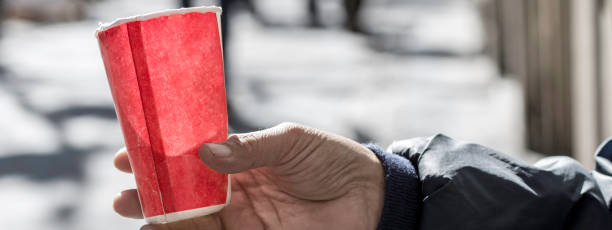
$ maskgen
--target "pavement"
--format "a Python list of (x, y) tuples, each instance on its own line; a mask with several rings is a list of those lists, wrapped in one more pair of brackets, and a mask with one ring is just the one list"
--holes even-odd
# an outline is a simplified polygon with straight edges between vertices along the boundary
[[(529, 162), (535, 161), (540, 156), (524, 150), (523, 103), (521, 88), (516, 79), (500, 77), (492, 62), (482, 54), (482, 38), (474, 21), (476, 9), (469, 5), (443, 5), (454, 13), (425, 14), (418, 17), (406, 18), (396, 15), (396, 21), (412, 20), (410, 33), (399, 36), (373, 30), (371, 36), (343, 31), (332, 17), (329, 29), (315, 29), (302, 26), (305, 15), (298, 0), (288, 0), (273, 10), (261, 11), (269, 20), (290, 23), (269, 27), (257, 22), (250, 14), (237, 12), (232, 18), (227, 52), (228, 74), (230, 78), (229, 99), (236, 118), (255, 128), (268, 127), (284, 121), (294, 121), (363, 141), (372, 141), (385, 146), (396, 140), (439, 133), (493, 147)], [(111, 158), (123, 142), (94, 34), (98, 22), (149, 11), (173, 7), (175, 2), (158, 0), (94, 1), (87, 6), (87, 18), (81, 21), (49, 24), (10, 20), (3, 24), (3, 36), (0, 41), (0, 104), (2, 109), (0, 115), (0, 195), (2, 229), (79, 229), (136, 229), (145, 222), (118, 217), (111, 209), (112, 198), (121, 190), (134, 187), (133, 177), (113, 170)], [(386, 41), (385, 34), (396, 37), (396, 43), (380, 48), (375, 43)], [(323, 15), (334, 15), (333, 10), (340, 8), (331, 4)], [(260, 1), (259, 8), (266, 9), (270, 1)], [(431, 33), (423, 32), (434, 23)], [(473, 36), (456, 35), (462, 31)], [(404, 41), (402, 36), (407, 36), (413, 40)]]

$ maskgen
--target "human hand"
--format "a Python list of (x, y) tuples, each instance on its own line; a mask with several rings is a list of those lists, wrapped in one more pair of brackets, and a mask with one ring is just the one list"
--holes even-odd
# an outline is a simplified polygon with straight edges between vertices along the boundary
[[(219, 172), (231, 174), (232, 194), (230, 204), (218, 213), (183, 221), (160, 225), (144, 225), (141, 230), (158, 230), (171, 229), (176, 230), (225, 229), (229, 230), (240, 229), (293, 229), (376, 229), (383, 208), (384, 184), (383, 171), (380, 161), (370, 150), (347, 138), (295, 124), (285, 123), (272, 128), (256, 132), (232, 135), (224, 143), (206, 144), (199, 149), (200, 157), (207, 166)], [(125, 190), (115, 200), (113, 205), (116, 212), (123, 216), (133, 218), (143, 218), (136, 190)], [(131, 172), (126, 150), (120, 150), (113, 161), (118, 169), (125, 172)]]

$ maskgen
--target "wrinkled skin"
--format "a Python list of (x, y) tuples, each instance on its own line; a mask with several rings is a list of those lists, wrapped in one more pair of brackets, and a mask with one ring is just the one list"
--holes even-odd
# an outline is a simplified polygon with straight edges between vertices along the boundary
[[(384, 185), (383, 170), (380, 162), (373, 153), (361, 145), (349, 139), (304, 126), (289, 123), (285, 123), (272, 128), (252, 133), (231, 135), (226, 142), (204, 145), (199, 149), (200, 156), (204, 163), (214, 170), (231, 174), (232, 196), (230, 205), (218, 213), (189, 220), (160, 225), (144, 225), (141, 230), (161, 229), (186, 230), (248, 229), (252, 230), (269, 229), (290, 229), (294, 230), (307, 229), (375, 229), (379, 221), (383, 205)], [(136, 190), (125, 190), (114, 200), (114, 210), (122, 216), (133, 218), (143, 218)], [(131, 169), (125, 148), (117, 153), (114, 163), (119, 170), (130, 173)]]

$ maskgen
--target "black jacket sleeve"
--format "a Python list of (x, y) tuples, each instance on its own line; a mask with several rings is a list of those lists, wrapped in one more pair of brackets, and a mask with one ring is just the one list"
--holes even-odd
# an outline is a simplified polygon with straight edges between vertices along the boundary
[(548, 157), (531, 166), (491, 149), (479, 145), (457, 141), (443, 135), (437, 135), (429, 138), (420, 138), (397, 142), (389, 147), (389, 151), (407, 158), (414, 165), (419, 178), (420, 190), (420, 212), (419, 228), (424, 230), (435, 229), (546, 229), (612, 229), (612, 214), (610, 210), (612, 191), (612, 152), (606, 158), (600, 149), (597, 159), (597, 171), (591, 172), (582, 167), (578, 162), (568, 157)]

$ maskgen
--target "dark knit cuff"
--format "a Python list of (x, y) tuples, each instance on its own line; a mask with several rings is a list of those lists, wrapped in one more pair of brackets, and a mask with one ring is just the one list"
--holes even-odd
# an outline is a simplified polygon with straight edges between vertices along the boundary
[(378, 227), (379, 230), (406, 230), (418, 228), (419, 208), (419, 183), (418, 176), (414, 167), (410, 161), (400, 156), (386, 152), (376, 145), (372, 144), (364, 145), (375, 153), (380, 160), (385, 171), (385, 196), (383, 209), (380, 221)]

